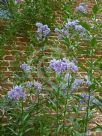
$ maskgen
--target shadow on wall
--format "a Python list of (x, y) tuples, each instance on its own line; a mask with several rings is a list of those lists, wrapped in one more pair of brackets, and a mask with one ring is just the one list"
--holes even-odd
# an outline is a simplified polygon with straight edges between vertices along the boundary
[(7, 2), (7, 0), (0, 0), (0, 18), (2, 18), (9, 19), (8, 15), (9, 17), (9, 13), (8, 10), (4, 9), (3, 7)]

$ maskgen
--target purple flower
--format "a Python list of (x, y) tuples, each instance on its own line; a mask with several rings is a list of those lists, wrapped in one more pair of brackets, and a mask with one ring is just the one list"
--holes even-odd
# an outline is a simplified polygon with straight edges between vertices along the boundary
[(32, 81), (28, 81), (26, 85), (28, 86), (26, 87), (32, 87), (33, 86), (33, 82)]
[(41, 23), (37, 22), (36, 25), (38, 28), (42, 27), (44, 25)]
[(55, 28), (55, 30), (54, 30), (56, 34), (57, 34), (59, 39), (61, 39), (65, 36), (68, 36), (69, 34), (68, 30)]
[(86, 104), (86, 103), (88, 99), (88, 94), (84, 93), (81, 93), (80, 96), (82, 97), (80, 101), (80, 104)]
[(50, 61), (50, 67), (53, 69), (58, 73), (65, 72), (63, 71), (67, 70), (67, 68), (68, 64), (66, 60), (62, 59), (64, 60), (58, 60), (54, 59)]
[(25, 98), (25, 94), (22, 87), (17, 85), (15, 86), (9, 91), (8, 92), (7, 94), (10, 99), (14, 99), (18, 100), (20, 98)]
[(39, 91), (43, 90), (42, 89), (42, 84), (37, 81), (35, 81), (34, 84), (35, 89)]
[(75, 25), (75, 30), (79, 32), (80, 32), (80, 36), (84, 36), (86, 31), (86, 29), (80, 25)]
[(86, 93), (82, 93), (79, 95), (83, 98), (86, 98), (87, 96), (87, 94)]
[(25, 64), (21, 64), (20, 67), (21, 69), (27, 72), (31, 70), (31, 68), (28, 64), (24, 63)]
[(86, 3), (80, 3), (78, 7), (76, 7), (76, 10), (84, 13), (87, 13), (87, 5), (84, 4)]
[(75, 30), (78, 31), (85, 32), (87, 30), (85, 28), (80, 25), (75, 25)]
[(75, 80), (72, 85), (72, 90), (76, 89), (78, 86), (83, 84), (85, 82), (81, 79), (75, 79)]
[(79, 95), (83, 98), (80, 100), (80, 104), (86, 104), (86, 102), (88, 99), (88, 95), (86, 93), (82, 93)]
[(102, 102), (98, 100), (98, 99), (93, 96), (90, 96), (90, 101), (92, 105), (98, 105), (102, 110)]
[(68, 21), (65, 25), (65, 29), (66, 28), (72, 27), (78, 24), (78, 20), (71, 20), (73, 21), (69, 20)]
[(91, 81), (87, 79), (86, 84), (87, 85), (89, 86), (92, 85)]
[(79, 34), (80, 36), (84, 36), (86, 31), (86, 29), (82, 26), (80, 25), (78, 20), (68, 20), (68, 21), (64, 26), (62, 29), (56, 28), (54, 29), (56, 30), (54, 30), (56, 34), (57, 34), (59, 39), (63, 39), (62, 38), (70, 36), (70, 29), (68, 28), (73, 27), (76, 31), (81, 32)]
[(83, 105), (87, 103), (83, 100), (80, 100), (80, 104)]
[(60, 31), (60, 29), (59, 28), (55, 28), (54, 32), (57, 33), (61, 32)]
[(74, 62), (70, 62), (70, 67), (73, 72), (77, 72), (78, 71), (78, 67), (77, 66)]
[(74, 62), (70, 62), (70, 61), (64, 58), (61, 60), (62, 59), (58, 60), (54, 59), (50, 61), (50, 67), (58, 73), (61, 73), (65, 71), (65, 70), (69, 70), (67, 69), (74, 71), (72, 72), (76, 72), (78, 69)]
[(50, 32), (50, 27), (49, 29), (48, 25), (43, 25), (43, 24), (38, 22), (37, 24), (36, 22), (36, 25), (38, 28), (36, 32), (37, 32), (37, 39), (40, 40), (47, 37), (47, 36)]
[(63, 29), (60, 30), (61, 34), (63, 34), (63, 36), (67, 36), (69, 33), (67, 30)]

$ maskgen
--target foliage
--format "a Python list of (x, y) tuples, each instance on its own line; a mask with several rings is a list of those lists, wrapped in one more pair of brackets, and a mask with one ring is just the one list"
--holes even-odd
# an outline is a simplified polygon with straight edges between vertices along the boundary
[[(29, 53), (26, 53), (27, 60), (23, 62), (18, 59), (20, 62), (19, 69), (21, 72), (19, 75), (17, 74), (14, 75), (13, 87), (5, 96), (0, 99), (1, 119), (0, 130), (0, 135), (14, 136), (24, 136), (28, 135), (35, 136), (47, 136), (54, 135), (58, 136), (59, 134), (62, 136), (68, 135), (69, 136), (86, 136), (90, 135), (90, 131), (95, 130), (102, 131), (102, 126), (96, 122), (93, 118), (96, 112), (102, 113), (102, 98), (96, 95), (100, 93), (102, 88), (101, 78), (102, 76), (102, 63), (101, 65), (102, 58), (96, 58), (95, 53), (100, 49), (100, 45), (98, 41), (99, 36), (102, 30), (100, 22), (98, 22), (97, 17), (98, 12), (100, 12), (100, 3), (96, 1), (90, 13), (88, 11), (86, 3), (82, 3), (76, 7), (72, 8), (72, 1), (70, 1), (70, 7), (66, 4), (63, 5), (64, 17), (64, 22), (60, 24), (55, 28), (55, 32), (58, 36), (58, 40), (63, 46), (66, 50), (65, 55), (61, 51), (61, 56), (59, 53), (59, 48), (55, 47), (53, 51), (51, 45), (49, 45), (50, 41), (50, 36), (52, 29), (46, 20), (42, 21), (37, 18), (33, 24), (37, 27), (35, 31), (29, 33), (30, 38), (27, 49), (29, 50)], [(85, 55), (87, 59), (85, 63), (81, 62), (80, 59), (81, 55)], [(46, 54), (46, 52), (49, 48), (52, 52), (48, 57)], [(24, 2), (24, 7), (28, 8), (30, 3), (26, 0), (27, 6)], [(83, 75), (79, 74), (80, 68), (85, 74)], [(94, 123), (95, 127), (90, 128), (90, 123)], [(39, 51), (36, 56), (36, 46)], [(57, 42), (53, 41), (53, 45), (55, 46)], [(23, 6), (23, 3), (21, 3), (17, 6)], [(91, 23), (87, 22), (90, 18)], [(31, 14), (34, 13), (30, 10)], [(98, 74), (96, 75), (97, 70), (98, 70)], [(38, 4), (39, 7), (40, 0)], [(56, 51), (56, 54), (53, 53)]]
[(1, 36), (0, 40), (2, 45), (5, 41), (6, 41), (10, 40), (13, 36), (19, 33), (24, 33), (28, 34), (29, 31), (33, 31), (35, 28), (35, 24), (37, 21), (42, 23), (47, 24), (52, 28), (55, 20), (55, 11), (57, 8), (61, 9), (60, 3), (59, 5), (58, 2), (53, 0), (37, 0), (39, 1), (33, 0), (26, 0), (21, 2), (14, 0), (7, 1), (5, 2), (3, 3), (2, 1), (1, 5), (1, 9), (5, 11), (6, 8), (7, 13), (6, 15), (8, 19), (8, 22), (5, 28), (5, 30)]

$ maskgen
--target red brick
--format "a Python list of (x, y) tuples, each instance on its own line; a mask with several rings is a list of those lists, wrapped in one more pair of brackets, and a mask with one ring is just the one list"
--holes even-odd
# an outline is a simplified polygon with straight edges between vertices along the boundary
[(3, 76), (9, 77), (14, 73), (12, 72), (7, 72), (7, 71), (3, 73), (5, 75)]
[(9, 66), (11, 64), (7, 61), (3, 61), (3, 66)]
[(22, 51), (25, 49), (25, 46), (19, 46), (15, 49)]
[(14, 60), (14, 56), (10, 55), (6, 56), (5, 55), (4, 60)]
[(22, 42), (27, 42), (27, 41), (26, 37), (20, 37), (22, 36), (18, 37), (17, 36), (16, 40)]
[(92, 131), (91, 136), (95, 136), (97, 135), (93, 132)]
[(0, 71), (7, 71), (7, 67), (0, 67)]
[(102, 132), (96, 132), (96, 136), (102, 136)]
[(12, 46), (7, 45), (9, 46), (4, 46), (4, 49), (7, 50), (12, 50)]
[(7, 55), (11, 55), (11, 50), (5, 50), (5, 54)]

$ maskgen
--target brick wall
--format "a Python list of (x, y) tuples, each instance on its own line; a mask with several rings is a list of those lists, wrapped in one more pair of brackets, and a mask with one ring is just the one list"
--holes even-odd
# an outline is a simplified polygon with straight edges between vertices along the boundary
[[(13, 38), (13, 44), (9, 43), (8, 44), (4, 46), (4, 56), (0, 58), (0, 65), (1, 63), (0, 69), (0, 73), (4, 74), (4, 78), (0, 78), (0, 89), (4, 90), (6, 89), (7, 91), (8, 86), (11, 86), (10, 84), (13, 82), (10, 82), (10, 78), (12, 77), (12, 74), (15, 69), (16, 68), (12, 66), (12, 62), (14, 62), (16, 57), (16, 55), (18, 52), (21, 57), (20, 56), (21, 61), (25, 56), (24, 55), (25, 49), (27, 45), (27, 38), (25, 36), (21, 35), (17, 36), (15, 37), (17, 38)], [(52, 35), (50, 37), (51, 40), (55, 39), (56, 45), (59, 51), (64, 53), (65, 51), (65, 47), (58, 41), (57, 40), (56, 36), (53, 32)], [(102, 46), (96, 53), (94, 57), (97, 58), (101, 58), (102, 56)], [(56, 13), (56, 22), (58, 23), (62, 23), (62, 19), (61, 14)], [(84, 62), (88, 59), (87, 56), (84, 55), (86, 54), (82, 54), (79, 58), (80, 61)], [(90, 11), (94, 3), (94, 0), (90, 0), (88, 1), (87, 1), (89, 9), (89, 11)], [(98, 15), (98, 19), (100, 22), (100, 24), (102, 19), (102, 15), (100, 12)], [(101, 44), (101, 34), (98, 40), (99, 44)], [(86, 46), (84, 45), (82, 45), (82, 49), (85, 49)], [(77, 4), (81, 2), (81, 0), (78, 0)], [(0, 24), (4, 24), (4, 22), (0, 22)], [(77, 3), (73, 4), (75, 6), (76, 4)], [(5, 86), (6, 84), (7, 86)], [(100, 6), (101, 8), (101, 5)], [(7, 85), (8, 84), (10, 85)]]
[[(27, 45), (27, 38), (23, 35), (22, 34), (18, 36), (15, 36), (15, 38), (13, 38), (13, 44), (8, 43), (8, 44), (4, 46), (4, 55), (1, 59), (0, 57), (0, 73), (4, 74), (2, 75), (4, 76), (0, 78), (0, 94), (4, 94), (5, 93), (12, 87), (13, 81), (13, 73), (18, 69), (19, 71), (19, 69), (16, 65), (14, 68), (13, 64), (16, 60), (16, 55), (19, 54), (20, 61), (26, 60), (25, 59), (25, 52)], [(65, 46), (64, 46), (58, 41), (57, 41), (55, 33), (52, 33), (51, 37), (50, 35), (51, 40), (49, 46), (51, 46), (50, 50), (48, 46), (47, 48), (46, 46), (45, 53), (49, 60), (49, 57), (50, 59), (52, 54), (56, 56), (56, 55), (61, 54), (63, 55), (61, 56), (65, 56), (66, 52)], [(94, 57), (97, 58), (101, 58), (102, 56), (102, 46), (101, 47), (96, 53)], [(95, 119), (101, 124), (102, 124), (102, 115), (98, 112), (96, 115)], [(79, 57), (79, 61), (83, 63), (85, 63), (85, 61), (89, 58), (83, 54)], [(61, 23), (62, 21), (61, 15), (57, 13), (56, 14), (56, 22)], [(94, 3), (94, 0), (88, 0), (89, 10), (90, 11)], [(94, 132), (90, 135), (93, 136), (102, 136), (102, 133), (100, 132)], [(38, 47), (36, 47), (35, 50), (36, 52), (33, 57), (37, 57), (37, 56), (40, 52)], [(101, 24), (102, 22), (102, 13), (99, 13), (98, 15), (98, 19)], [(100, 35), (98, 39), (98, 43), (102, 45), (101, 43), (102, 42), (101, 35)], [(57, 48), (55, 49), (55, 47), (52, 42), (55, 38), (55, 43)], [(82, 75), (86, 73), (80, 69), (80, 74)], [(82, 49), (86, 48), (85, 47), (85, 45), (82, 45)], [(83, 2), (80, 0), (78, 0), (78, 3)], [(39, 68), (40, 66), (40, 62), (37, 66)], [(102, 8), (102, 5), (100, 5), (101, 6)], [(101, 95), (102, 95), (102, 94), (98, 94)], [(55, 52), (53, 51), (55, 50)], [(101, 3), (101, 0), (100, 1)], [(97, 75), (97, 72), (96, 73)]]

